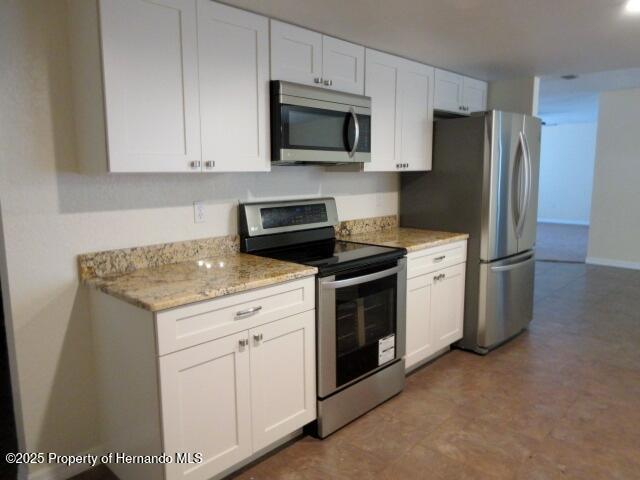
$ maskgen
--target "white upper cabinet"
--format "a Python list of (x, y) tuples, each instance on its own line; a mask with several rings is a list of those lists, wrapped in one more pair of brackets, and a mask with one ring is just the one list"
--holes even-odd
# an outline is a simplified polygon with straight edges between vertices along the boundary
[(365, 171), (387, 171), (430, 170), (432, 151), (431, 147), (433, 122), (433, 93), (434, 71), (431, 67), (378, 51), (366, 49), (365, 95), (372, 97), (372, 143), (371, 162), (364, 165)]
[(364, 47), (279, 21), (271, 20), (271, 79), (276, 80), (284, 80), (303, 84), (319, 86), (356, 94), (364, 94)]
[(425, 65), (403, 59), (400, 75), (400, 87), (399, 130), (400, 136), (398, 158), (400, 163), (404, 165), (401, 170), (410, 171), (422, 171), (431, 170), (432, 156), (433, 108), (433, 95), (434, 69)]
[(434, 109), (461, 114), (469, 114), (478, 111), (482, 111), (486, 109), (487, 95), (487, 83), (457, 74), (439, 69), (435, 69), (435, 88)]
[(323, 36), (323, 85), (336, 90), (346, 92), (357, 94), (363, 94), (364, 88), (365, 52), (364, 47), (328, 36)]
[(271, 20), (271, 78), (305, 84), (319, 84), (322, 76), (322, 34), (274, 20)]
[(269, 132), (269, 20), (265, 17), (206, 0), (70, 0), (71, 52), (78, 159), (83, 171), (102, 172), (231, 172), (265, 171), (270, 169)]
[(205, 0), (198, 0), (198, 59), (200, 86), (202, 153), (203, 170), (213, 172), (222, 171), (227, 172), (266, 171), (270, 169), (269, 134), (269, 25), (266, 17)]
[(372, 101), (371, 128), (372, 135), (371, 142), (371, 162), (363, 164), (365, 171), (396, 171), (396, 148), (397, 136), (396, 131), (398, 120), (397, 116), (400, 69), (400, 58), (384, 53), (373, 50), (367, 49), (366, 54), (365, 95), (371, 97)]
[(109, 162), (108, 167), (110, 172), (179, 172), (199, 170), (201, 159), (195, 2), (177, 0), (99, 0), (104, 87), (104, 99)]
[(488, 86), (486, 82), (466, 77), (465, 76), (464, 81), (463, 97), (465, 106), (468, 110), (469, 113), (487, 110), (487, 88)]
[(464, 113), (462, 109), (463, 105), (463, 84), (464, 80), (461, 75), (438, 69), (435, 69), (435, 84), (434, 109), (460, 113)]

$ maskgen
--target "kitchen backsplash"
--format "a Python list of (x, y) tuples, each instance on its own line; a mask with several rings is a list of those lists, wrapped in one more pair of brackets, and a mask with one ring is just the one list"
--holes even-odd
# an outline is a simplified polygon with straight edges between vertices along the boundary
[[(80, 279), (84, 281), (97, 277), (106, 277), (131, 272), (139, 269), (157, 267), (163, 265), (235, 253), (239, 252), (239, 237), (235, 235), (226, 236), (120, 249), (89, 253), (78, 256), (78, 264)], [(396, 215), (382, 216), (343, 221), (335, 227), (338, 235), (352, 235), (377, 231), (396, 227), (399, 223)]]

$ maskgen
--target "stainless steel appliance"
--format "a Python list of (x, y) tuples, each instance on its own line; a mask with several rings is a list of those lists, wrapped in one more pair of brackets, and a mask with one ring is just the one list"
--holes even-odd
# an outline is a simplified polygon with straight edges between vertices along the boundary
[(371, 99), (365, 96), (357, 95), (282, 81), (271, 81), (271, 140), (272, 162), (279, 164), (311, 163), (316, 164), (338, 164), (364, 162), (370, 162), (371, 142)]
[(491, 111), (464, 118), (444, 119), (436, 122), (434, 128), (433, 170), (422, 174), (403, 174), (401, 181), (401, 226), (469, 232), (466, 286), (464, 337), (457, 346), (483, 354), (522, 331), (532, 319), (535, 245), (537, 214), (541, 120), (530, 116), (498, 111)]
[(406, 306), (406, 250), (336, 240), (334, 225), (338, 224), (334, 198), (320, 198), (282, 202), (250, 203), (240, 205), (241, 250), (248, 253), (315, 266), (318, 270), (316, 289), (318, 418), (314, 433), (323, 438), (354, 419), (401, 391), (404, 386), (404, 369)]

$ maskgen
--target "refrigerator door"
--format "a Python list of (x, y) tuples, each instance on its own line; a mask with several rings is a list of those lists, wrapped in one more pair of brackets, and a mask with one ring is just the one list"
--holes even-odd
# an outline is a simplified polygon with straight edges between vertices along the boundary
[(521, 169), (523, 173), (521, 177), (523, 182), (520, 187), (522, 204), (519, 222), (516, 227), (516, 234), (518, 238), (518, 251), (523, 252), (533, 249), (535, 245), (537, 225), (538, 187), (539, 181), (540, 147), (541, 125), (540, 120), (534, 117), (525, 116), (523, 128), (518, 138)]
[(480, 269), (479, 316), (478, 320), (477, 341), (479, 348), (488, 350), (515, 335), (525, 328), (532, 319), (533, 307), (533, 294), (535, 259), (533, 250), (507, 259), (489, 263), (482, 263)]
[(494, 111), (485, 117), (485, 142), (482, 205), (480, 260), (488, 262), (518, 253), (517, 221), (520, 217), (518, 208), (523, 206), (523, 191), (519, 188), (522, 183), (517, 180), (524, 175), (524, 164), (521, 159), (520, 135), (524, 126), (525, 115)]

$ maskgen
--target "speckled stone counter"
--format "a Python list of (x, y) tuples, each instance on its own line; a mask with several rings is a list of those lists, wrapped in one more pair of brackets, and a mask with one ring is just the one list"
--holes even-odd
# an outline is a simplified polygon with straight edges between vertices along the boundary
[(129, 273), (108, 277), (97, 277), (85, 281), (85, 283), (111, 295), (142, 308), (152, 311), (158, 311), (248, 290), (316, 274), (317, 268), (246, 254), (239, 253), (223, 256), (213, 257), (196, 261), (190, 261), (137, 270)]
[(317, 268), (247, 254), (239, 253), (237, 237), (231, 236), (99, 252), (78, 256), (80, 278), (87, 285), (139, 307), (152, 311), (158, 311), (283, 282), (317, 274)]
[(416, 251), (449, 243), (468, 239), (468, 234), (444, 232), (393, 226), (391, 227), (375, 230), (366, 230), (361, 233), (347, 234), (339, 234), (338, 237), (343, 240), (365, 243), (384, 246), (405, 248), (409, 252)]

